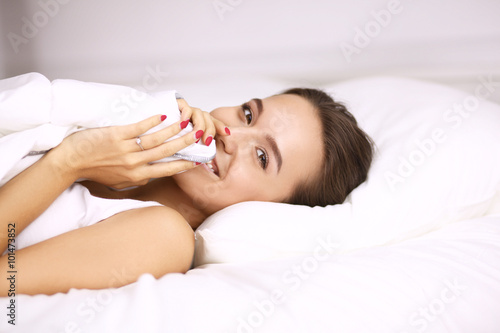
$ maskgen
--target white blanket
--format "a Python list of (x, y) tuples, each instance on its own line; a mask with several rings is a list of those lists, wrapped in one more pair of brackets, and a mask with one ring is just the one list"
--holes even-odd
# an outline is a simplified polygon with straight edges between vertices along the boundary
[[(18, 173), (38, 160), (42, 155), (25, 156), (30, 153), (43, 152), (56, 146), (68, 135), (82, 129), (134, 123), (154, 115), (167, 114), (166, 121), (146, 133), (152, 133), (180, 120), (180, 114), (175, 97), (176, 91), (169, 91), (153, 94), (147, 94), (128, 87), (113, 85), (83, 82), (72, 80), (56, 80), (52, 82), (39, 73), (31, 73), (0, 81), (0, 152), (2, 159), (0, 166), (0, 187)], [(195, 161), (207, 162), (215, 156), (215, 142), (208, 147), (202, 144), (196, 144), (177, 152), (185, 156), (193, 157)], [(192, 130), (190, 123), (187, 128), (180, 132), (175, 138)], [(178, 157), (166, 157), (163, 161), (178, 159)], [(81, 152), (77, 151), (74, 153), (88, 153), (82, 145)]]

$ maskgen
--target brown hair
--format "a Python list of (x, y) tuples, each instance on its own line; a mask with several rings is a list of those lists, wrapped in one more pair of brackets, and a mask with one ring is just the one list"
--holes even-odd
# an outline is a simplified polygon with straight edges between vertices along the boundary
[(323, 158), (323, 165), (318, 175), (311, 181), (297, 185), (294, 192), (286, 202), (311, 206), (324, 206), (342, 203), (351, 191), (366, 180), (368, 171), (373, 157), (373, 142), (369, 136), (358, 127), (356, 120), (343, 104), (334, 101), (328, 94), (321, 90), (306, 88), (292, 88), (281, 93), (300, 96), (310, 102), (317, 111), (321, 123), (324, 149)]

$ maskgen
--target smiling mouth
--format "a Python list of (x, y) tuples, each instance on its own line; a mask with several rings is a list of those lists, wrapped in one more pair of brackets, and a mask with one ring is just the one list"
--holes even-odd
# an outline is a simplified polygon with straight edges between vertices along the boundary
[(206, 169), (210, 172), (214, 174), (218, 177), (220, 177), (219, 174), (218, 166), (217, 165), (215, 159), (210, 162), (208, 162), (203, 165), (205, 169)]

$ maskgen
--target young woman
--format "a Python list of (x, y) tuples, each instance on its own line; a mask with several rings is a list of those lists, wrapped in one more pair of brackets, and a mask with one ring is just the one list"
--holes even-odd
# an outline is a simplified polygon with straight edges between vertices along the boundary
[[(194, 230), (211, 214), (235, 203), (255, 200), (322, 206), (341, 203), (352, 190), (366, 179), (372, 156), (372, 141), (358, 126), (355, 119), (344, 107), (320, 90), (296, 88), (264, 99), (253, 99), (240, 106), (216, 108), (210, 114), (189, 106), (183, 99), (178, 101), (183, 119), (190, 118), (195, 126), (193, 132), (164, 144), (164, 141), (181, 131), (181, 121), (152, 134), (141, 135), (164, 120), (159, 115), (131, 125), (89, 129), (72, 134), (37, 162), (0, 188), (0, 251), (7, 249), (9, 223), (14, 223), (17, 235), (48, 208), (61, 193), (80, 179), (89, 179), (76, 185), (86, 187), (93, 196), (111, 199), (130, 199), (159, 202), (161, 206), (124, 210), (95, 224), (71, 231), (16, 251), (17, 279), (16, 292), (30, 294), (65, 292), (72, 288), (99, 288), (118, 287), (135, 281), (142, 273), (150, 273), (158, 278), (169, 272), (186, 272), (191, 265), (194, 248)], [(207, 145), (216, 140), (217, 157), (210, 163), (199, 165), (186, 161), (149, 164), (192, 144), (200, 138)], [(67, 158), (81, 140), (91, 143), (92, 153), (68, 163)], [(6, 296), (9, 281), (0, 278), (0, 295)], [(5, 273), (8, 269), (7, 255), (0, 258), (0, 270)], [(115, 272), (124, 268), (127, 273), (117, 280)], [(131, 189), (116, 191), (133, 185), (142, 185)], [(140, 144), (135, 140), (141, 136)]]

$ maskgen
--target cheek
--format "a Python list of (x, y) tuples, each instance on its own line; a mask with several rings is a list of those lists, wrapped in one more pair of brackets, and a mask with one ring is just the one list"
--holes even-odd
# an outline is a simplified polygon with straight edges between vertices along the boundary
[(248, 200), (255, 200), (258, 196), (263, 186), (262, 178), (257, 175), (255, 171), (245, 166), (239, 166), (233, 165), (232, 168), (225, 178), (221, 181), (220, 188), (220, 199), (229, 202), (233, 203)]
[(244, 169), (242, 168), (236, 172), (232, 173), (231, 177), (228, 178), (224, 187), (224, 198), (229, 201), (233, 201), (232, 203), (244, 201), (276, 201), (282, 191), (278, 190), (279, 184), (261, 174), (258, 170), (254, 170), (250, 168)]

